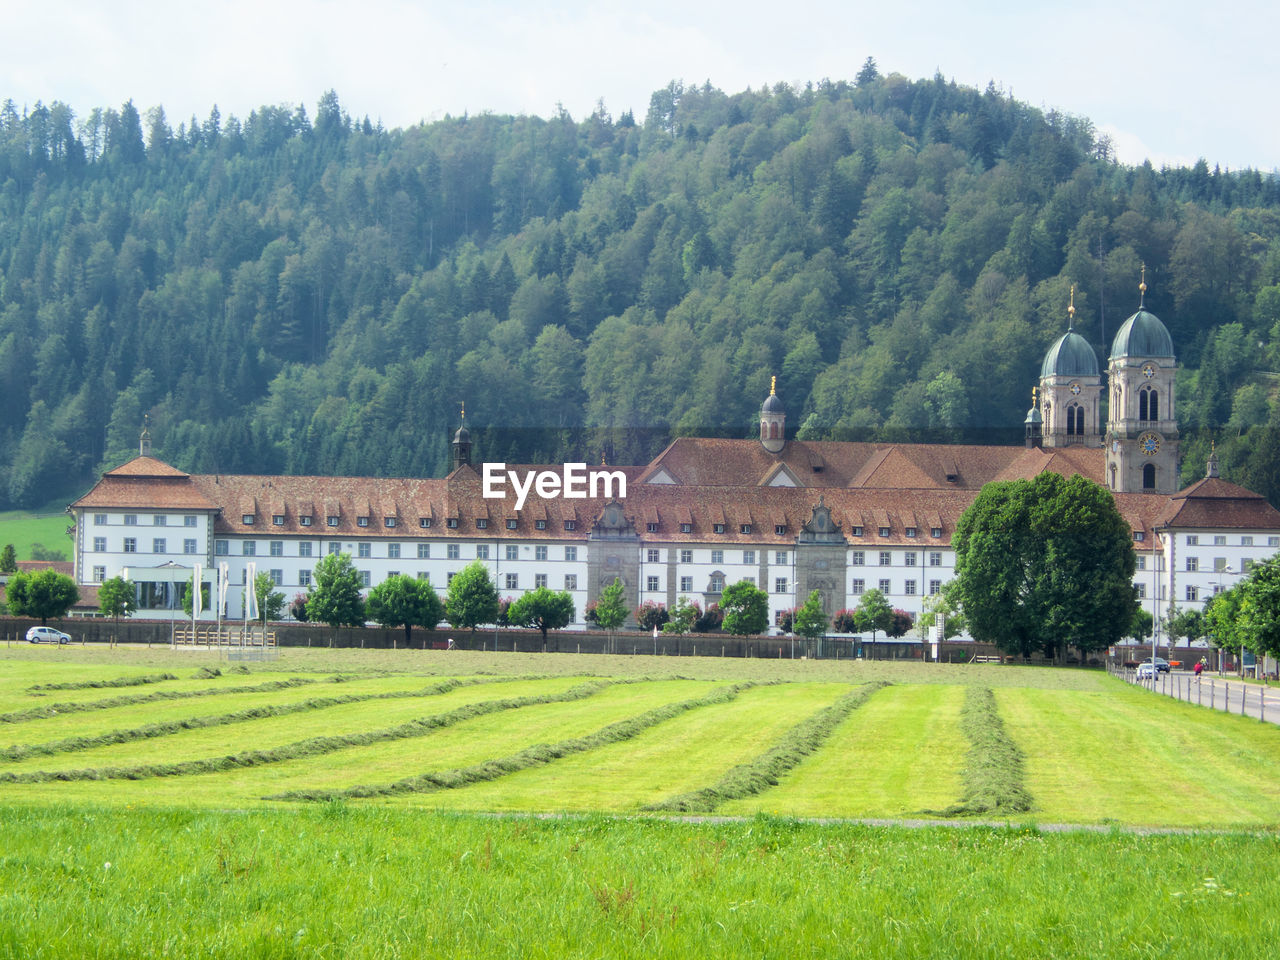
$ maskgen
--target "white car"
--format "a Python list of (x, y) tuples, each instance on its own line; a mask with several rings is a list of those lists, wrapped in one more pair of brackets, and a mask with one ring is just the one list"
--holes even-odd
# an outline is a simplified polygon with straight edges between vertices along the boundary
[(71, 643), (71, 636), (48, 626), (33, 626), (26, 632), (26, 640), (31, 643), (38, 643), (45, 642), (63, 644)]
[(1148, 660), (1139, 664), (1137, 670), (1136, 676), (1138, 680), (1145, 680), (1152, 679), (1154, 675), (1158, 672), (1158, 666), (1153, 668), (1153, 664)]

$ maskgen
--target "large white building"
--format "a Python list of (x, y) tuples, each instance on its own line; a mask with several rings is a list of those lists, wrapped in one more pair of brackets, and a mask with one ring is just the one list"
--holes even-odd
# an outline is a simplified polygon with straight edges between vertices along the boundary
[[(542, 586), (572, 593), (580, 626), (584, 609), (616, 576), (624, 583), (632, 607), (649, 600), (671, 606), (680, 597), (714, 604), (726, 585), (746, 578), (768, 592), (773, 618), (819, 590), (828, 613), (856, 606), (865, 590), (880, 589), (893, 605), (915, 614), (955, 573), (951, 539), (957, 519), (987, 481), (1034, 477), (1043, 471), (1084, 475), (1110, 488), (1133, 533), (1139, 594), (1154, 606), (1201, 604), (1280, 548), (1280, 514), (1260, 496), (1221, 479), (1212, 459), (1204, 479), (1176, 493), (1178, 438), (1173, 391), (1174, 356), (1168, 332), (1156, 316), (1140, 308), (1114, 337), (1105, 388), (1093, 348), (1071, 329), (1049, 349), (1041, 369), (1039, 399), (1027, 416), (1025, 447), (787, 440), (785, 407), (774, 389), (761, 407), (760, 440), (679, 438), (646, 466), (607, 467), (625, 479), (625, 489), (573, 499), (531, 490), (522, 503), (509, 482), (498, 499), (484, 496), (483, 466), (473, 463), (466, 427), (454, 434), (454, 468), (444, 479), (188, 475), (151, 456), (146, 431), (138, 457), (109, 472), (74, 505), (76, 579), (87, 586), (121, 573), (137, 585), (140, 617), (179, 607), (176, 584), (190, 583), (197, 562), (209, 584), (223, 561), (230, 571), (229, 616), (239, 616), (249, 564), (270, 575), (287, 597), (306, 590), (319, 556), (347, 552), (368, 587), (398, 572), (428, 578), (442, 592), (450, 576), (477, 559), (486, 565), (504, 597)], [(1105, 435), (1100, 431), (1102, 390), (1110, 389)], [(520, 476), (549, 467), (505, 465)]]

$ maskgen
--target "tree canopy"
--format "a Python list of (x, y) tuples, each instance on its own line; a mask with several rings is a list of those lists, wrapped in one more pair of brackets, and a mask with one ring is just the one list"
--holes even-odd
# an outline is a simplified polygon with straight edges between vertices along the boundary
[(675, 435), (746, 436), (772, 373), (781, 371), (780, 391), (804, 439), (1018, 439), (1026, 391), (1047, 346), (1062, 332), (1069, 284), (1077, 283), (1075, 329), (1101, 352), (1136, 301), (1140, 264), (1147, 264), (1146, 305), (1169, 325), (1180, 360), (1178, 391), (1185, 469), (1196, 472), (1216, 434), (1229, 476), (1275, 499), (1280, 491), (1280, 417), (1265, 376), (1280, 369), (1280, 180), (1255, 170), (1117, 165), (1110, 142), (1089, 120), (934, 76), (912, 80), (865, 62), (852, 78), (733, 91), (675, 82), (656, 92), (647, 116), (616, 118), (602, 105), (586, 117), (468, 114), (394, 130), (347, 114), (331, 90), (312, 113), (293, 103), (172, 124), (157, 110), (143, 129), (135, 106), (0, 103), (0, 376), (0, 507), (39, 505), (55, 492), (74, 493), (134, 453), (143, 414), (150, 414), (156, 454), (186, 471), (405, 476), (448, 470), (447, 429), (462, 398), (478, 453), (517, 462), (593, 460), (607, 447), (612, 462), (645, 462)]
[(1107, 490), (1080, 475), (1066, 477), (1046, 471), (1033, 479), (988, 483), (958, 520), (953, 540), (956, 553), (956, 590), (973, 638), (994, 643), (1003, 651), (1026, 656), (1037, 649), (1052, 657), (1065, 653), (1068, 645), (1090, 653), (1123, 639), (1132, 623), (1138, 600), (1132, 581), (1136, 565), (1131, 532)]
[(511, 605), (508, 611), (508, 619), (514, 625), (537, 627), (546, 646), (548, 630), (562, 628), (573, 622), (575, 611), (572, 595), (566, 591), (553, 591), (545, 587), (538, 587), (521, 595)]
[(497, 591), (485, 566), (480, 561), (474, 561), (452, 576), (448, 584), (445, 602), (445, 616), (453, 626), (474, 631), (478, 625), (494, 623), (498, 615), (499, 604)]
[(768, 627), (768, 599), (765, 593), (748, 580), (741, 580), (724, 588), (720, 602), (720, 608), (723, 615), (722, 626), (725, 631), (736, 636), (749, 636), (764, 632)]
[(12, 616), (38, 618), (44, 626), (50, 618), (61, 618), (79, 600), (79, 591), (73, 579), (50, 568), (29, 573), (21, 571), (10, 576), (6, 586), (6, 602)]
[(315, 566), (311, 586), (307, 596), (306, 608), (309, 619), (315, 622), (326, 623), (335, 631), (341, 626), (362, 626), (365, 622), (365, 606), (361, 591), (360, 579), (349, 554), (339, 553), (325, 555)]
[(829, 621), (822, 608), (822, 602), (821, 593), (817, 590), (812, 590), (805, 603), (796, 611), (793, 626), (794, 632), (809, 639), (814, 639), (826, 633), (829, 625)]
[(412, 626), (420, 626), (431, 631), (444, 617), (444, 605), (427, 578), (420, 579), (406, 574), (398, 574), (387, 578), (372, 589), (367, 598), (366, 611), (369, 618), (385, 627), (404, 627), (406, 648), (410, 644)]

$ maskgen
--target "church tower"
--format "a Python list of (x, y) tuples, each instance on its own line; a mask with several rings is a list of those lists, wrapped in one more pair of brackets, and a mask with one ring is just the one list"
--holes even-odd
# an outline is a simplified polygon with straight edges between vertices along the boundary
[(1109, 360), (1109, 411), (1106, 440), (1106, 484), (1115, 492), (1172, 494), (1178, 491), (1179, 443), (1174, 394), (1175, 360), (1171, 336), (1162, 322), (1144, 308), (1146, 286), (1144, 267), (1138, 311), (1126, 320), (1114, 337)]
[(461, 416), (461, 423), (451, 442), (452, 454), (452, 470), (471, 464), (471, 452), (472, 444), (469, 431), (465, 425), (465, 406), (463, 406)]
[(1096, 351), (1082, 336), (1074, 331), (1074, 285), (1068, 309), (1068, 330), (1050, 347), (1043, 360), (1040, 381), (1043, 423), (1043, 446), (1052, 448), (1073, 445), (1100, 446), (1102, 438), (1100, 428), (1101, 378)]
[(771, 392), (762, 405), (760, 413), (760, 441), (765, 450), (775, 455), (781, 452), (785, 444), (785, 409), (776, 392), (776, 375), (771, 380)]

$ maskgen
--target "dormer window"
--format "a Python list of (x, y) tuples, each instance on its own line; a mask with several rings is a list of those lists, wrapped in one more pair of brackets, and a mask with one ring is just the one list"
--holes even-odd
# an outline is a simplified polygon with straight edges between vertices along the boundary
[(360, 527), (368, 527), (369, 523), (369, 518), (366, 516), (362, 516), (357, 518), (357, 525)]
[(1145, 532), (1140, 530), (1134, 530), (1133, 533), (1133, 540), (1136, 542), (1141, 542), (1145, 540)]
[(908, 538), (915, 538), (917, 535), (917, 527), (905, 527), (905, 536)]
[(284, 525), (285, 521), (284, 515), (280, 514), (273, 514), (272, 519), (273, 525), (280, 526)]
[(787, 531), (786, 524), (775, 524), (775, 536), (784, 536)]
[(477, 529), (487, 529), (488, 523), (488, 518), (478, 518), (475, 520)]
[(299, 523), (301, 526), (308, 527), (312, 525), (312, 517), (305, 515), (299, 517)]
[(886, 537), (890, 536), (891, 529), (887, 526), (880, 526), (879, 529), (879, 537)]
[(851, 535), (861, 537), (864, 533), (864, 529), (861, 525), (856, 525), (851, 527)]
[(326, 522), (328, 527), (336, 527), (339, 525), (340, 519), (338, 515), (326, 515)]
[(446, 526), (450, 529), (456, 529), (459, 524), (459, 519), (455, 517), (451, 517), (446, 519)]
[(740, 534), (745, 535), (750, 535), (752, 530), (751, 524), (740, 524)]
[(428, 517), (421, 517), (419, 521), (420, 528), (427, 529), (432, 526), (432, 518)]
[(242, 517), (242, 523), (245, 525), (252, 525), (254, 522), (254, 514), (243, 514)]
[(396, 518), (391, 516), (389, 516), (384, 518), (384, 526), (387, 528), (392, 528), (396, 527), (397, 523)]
[(506, 520), (506, 528), (509, 530), (513, 530), (517, 529), (518, 523), (517, 519), (512, 518)]
[(938, 538), (942, 536), (943, 531), (941, 527), (932, 527), (930, 531), (931, 537)]
[(535, 521), (535, 529), (540, 530), (546, 530), (546, 520), (540, 519)]
[(717, 534), (723, 534), (725, 531), (725, 524), (721, 523), (714, 523), (713, 526), (713, 532)]
[(576, 520), (564, 520), (564, 531), (574, 531), (576, 528)]
[(646, 523), (646, 533), (657, 533), (659, 528), (659, 524), (655, 522)]
[(692, 523), (680, 523), (680, 532), (686, 534), (691, 533), (692, 529)]

